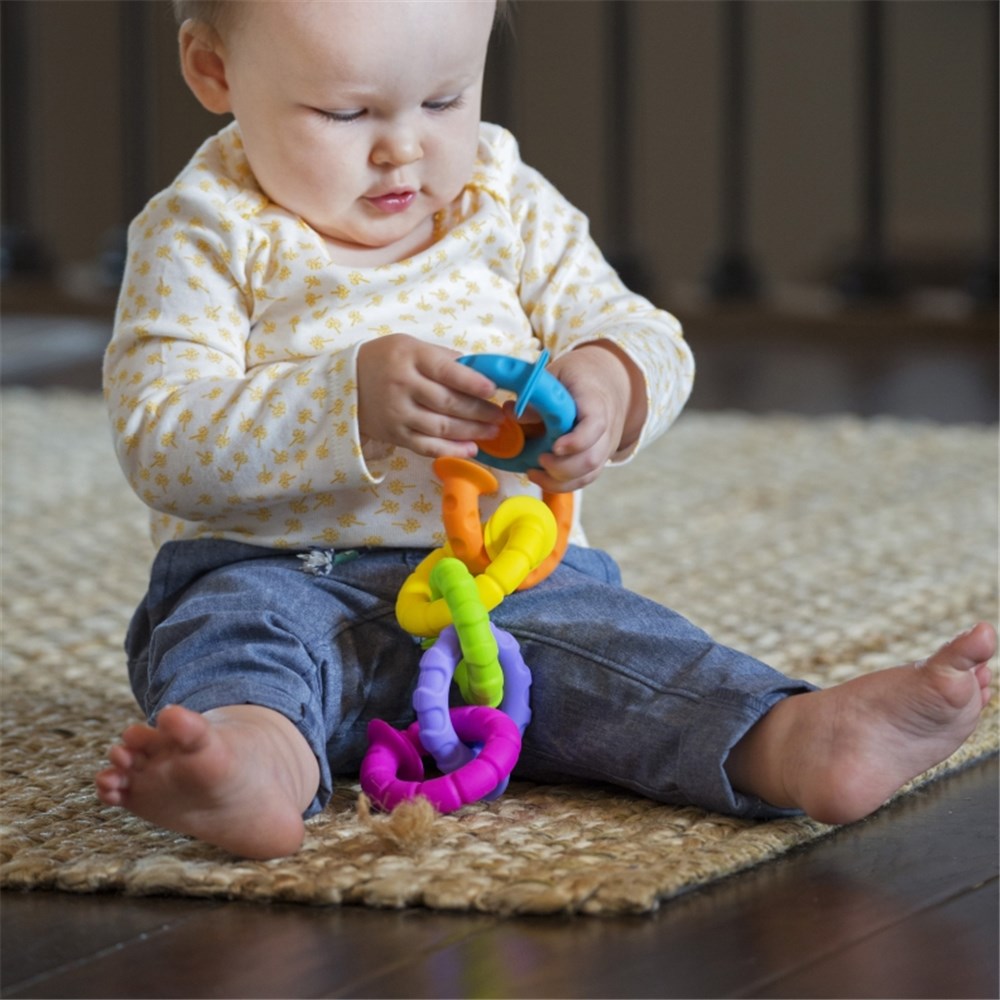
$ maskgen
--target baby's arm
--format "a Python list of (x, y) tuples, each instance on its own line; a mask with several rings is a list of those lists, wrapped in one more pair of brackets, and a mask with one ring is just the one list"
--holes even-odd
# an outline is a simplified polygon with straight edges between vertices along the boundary
[(645, 422), (647, 409), (643, 376), (637, 365), (617, 346), (607, 341), (592, 341), (584, 344), (562, 355), (551, 364), (550, 370), (566, 387), (577, 405), (577, 422), (572, 430), (554, 442), (552, 453), (540, 457), (541, 470), (528, 475), (539, 487), (552, 492), (567, 492), (581, 488), (596, 480), (607, 463), (615, 454), (629, 449), (637, 440)]
[(503, 419), (503, 409), (489, 401), (498, 388), (489, 378), (467, 366), (457, 363), (458, 352), (401, 333), (378, 337), (362, 345), (357, 354), (358, 420), (362, 440), (370, 439), (403, 447), (426, 457), (452, 456), (470, 458), (477, 454), (475, 440), (492, 438)]
[[(234, 528), (250, 537), (278, 505), (287, 505), (290, 532), (308, 497), (313, 503), (330, 502), (335, 491), (363, 488), (375, 479), (363, 460), (356, 419), (356, 345), (346, 338), (326, 349), (325, 328), (313, 326), (319, 346), (293, 337), (296, 324), (309, 324), (286, 310), (275, 322), (268, 313), (274, 289), (254, 282), (269, 271), (269, 254), (283, 262), (288, 251), (268, 230), (224, 204), (220, 207), (197, 184), (178, 184), (154, 199), (130, 228), (130, 251), (114, 332), (104, 360), (104, 387), (120, 463), (137, 494), (149, 507), (172, 518)], [(250, 335), (255, 324), (260, 332), (254, 341)]]
[(694, 371), (693, 359), (677, 319), (626, 288), (590, 236), (587, 219), (539, 174), (521, 162), (512, 139), (497, 142), (496, 154), (511, 182), (511, 222), (519, 231), (521, 251), (518, 291), (535, 336), (554, 358), (549, 368), (574, 396), (578, 410), (578, 425), (554, 443), (552, 453), (541, 458), (542, 471), (529, 476), (536, 484), (553, 492), (574, 490), (595, 480), (608, 460), (625, 461), (662, 433), (679, 414), (691, 390)]

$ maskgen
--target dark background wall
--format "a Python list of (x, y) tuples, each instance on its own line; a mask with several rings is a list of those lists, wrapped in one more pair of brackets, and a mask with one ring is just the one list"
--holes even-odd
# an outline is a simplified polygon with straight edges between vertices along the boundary
[[(487, 76), (484, 116), (514, 129), (525, 156), (589, 214), (598, 240), (629, 282), (681, 317), (700, 364), (693, 406), (828, 412), (834, 410), (996, 421), (997, 411), (997, 2), (987, 0), (513, 0), (511, 24), (496, 36)], [(224, 123), (201, 109), (179, 78), (174, 20), (167, 0), (0, 0), (3, 186), (2, 381), (59, 380), (96, 384), (117, 290), (124, 227), (148, 197), (168, 184), (202, 140)], [(88, 322), (55, 326), (44, 317), (54, 313)]]
[[(515, 128), (526, 157), (590, 214), (596, 235), (640, 255), (658, 296), (702, 278), (720, 246), (726, 4), (715, 0), (619, 3), (590, 0), (518, 0), (511, 25), (494, 53), (485, 113)], [(25, 224), (59, 270), (74, 269), (94, 258), (105, 236), (137, 210), (142, 199), (169, 182), (203, 137), (220, 125), (188, 95), (176, 69), (176, 31), (167, 0), (4, 0), (4, 59), (16, 64), (4, 98), (22, 119), (18, 136), (4, 135), (5, 173), (19, 173), (18, 205), (5, 198), (5, 221)], [(824, 279), (856, 250), (863, 187), (861, 113), (865, 100), (861, 64), (866, 0), (738, 0), (745, 16), (746, 229), (756, 265), (771, 284)], [(995, 132), (994, 5), (986, 0), (897, 0), (884, 5), (885, 245), (894, 258), (950, 281), (956, 269), (972, 268), (990, 240)], [(628, 7), (628, 100), (608, 102), (614, 90), (611, 7)], [(616, 120), (625, 117), (629, 128), (627, 173), (608, 154)], [(622, 197), (632, 213), (632, 232), (619, 233)]]

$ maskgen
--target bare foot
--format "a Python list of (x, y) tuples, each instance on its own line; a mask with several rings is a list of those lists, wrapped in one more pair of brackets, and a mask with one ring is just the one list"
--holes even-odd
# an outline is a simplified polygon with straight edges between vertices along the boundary
[(105, 804), (123, 807), (160, 826), (186, 834), (247, 858), (268, 859), (296, 852), (305, 836), (302, 814), (314, 797), (319, 778), (317, 761), (303, 737), (286, 717), (260, 706), (244, 705), (215, 709), (202, 715), (177, 705), (162, 709), (154, 726), (142, 724), (129, 727), (109, 753), (110, 767), (98, 773), (95, 780), (100, 798)]
[(990, 695), (991, 673), (986, 663), (996, 652), (997, 636), (992, 626), (982, 623), (948, 643), (925, 661), (867, 674), (826, 690), (797, 695), (780, 702), (744, 736), (731, 753), (725, 767), (735, 789), (758, 796), (776, 806), (800, 808), (818, 821), (838, 824), (852, 822), (876, 810), (907, 782), (951, 755), (971, 734)]

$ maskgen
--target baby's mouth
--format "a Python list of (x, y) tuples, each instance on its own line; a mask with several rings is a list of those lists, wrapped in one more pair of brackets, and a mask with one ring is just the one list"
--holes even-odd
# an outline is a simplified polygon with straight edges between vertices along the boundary
[(366, 197), (366, 201), (378, 210), (387, 214), (395, 214), (406, 210), (416, 198), (416, 192), (408, 189), (391, 191), (381, 195)]

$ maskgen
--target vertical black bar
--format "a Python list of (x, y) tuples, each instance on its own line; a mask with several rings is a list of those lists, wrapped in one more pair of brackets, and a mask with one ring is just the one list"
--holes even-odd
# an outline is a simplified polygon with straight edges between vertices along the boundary
[(889, 298), (897, 291), (895, 279), (889, 264), (885, 244), (885, 145), (886, 141), (884, 64), (886, 56), (884, 0), (861, 0), (861, 86), (860, 129), (861, 236), (857, 257), (847, 268), (840, 281), (840, 289), (847, 298), (854, 300)]
[(151, 195), (152, 127), (151, 46), (149, 16), (151, 5), (144, 0), (124, 0), (121, 11), (121, 79), (123, 190), (122, 219), (127, 222), (139, 211)]
[(634, 222), (633, 205), (636, 86), (635, 73), (634, 30), (635, 3), (631, 0), (609, 0), (605, 3), (607, 95), (605, 114), (605, 182), (609, 260), (627, 286), (641, 294), (651, 295), (650, 283), (634, 247)]
[(502, 126), (516, 134), (517, 130), (515, 117), (516, 55), (516, 38), (515, 34), (516, 6), (509, 4), (494, 27), (491, 39), (484, 84), (483, 103), (483, 115), (485, 120)]
[(864, 7), (865, 20), (864, 35), (864, 70), (865, 100), (863, 110), (863, 148), (866, 159), (863, 182), (863, 250), (866, 257), (873, 261), (881, 261), (884, 255), (884, 89), (883, 57), (884, 13), (881, 0), (868, 0)]
[(120, 224), (105, 234), (100, 260), (101, 279), (110, 288), (117, 287), (124, 272), (128, 224), (152, 194), (153, 115), (151, 77), (151, 50), (149, 13), (152, 5), (143, 0), (121, 0), (119, 16), (119, 89), (121, 106), (120, 125), (120, 153), (122, 168)]
[(610, 244), (618, 251), (625, 251), (631, 242), (632, 226), (632, 201), (629, 190), (632, 173), (631, 132), (631, 101), (630, 0), (611, 0), (606, 6), (608, 53), (608, 104), (606, 109), (605, 170)]
[(746, 213), (744, 202), (746, 179), (746, 116), (747, 62), (745, 48), (746, 13), (744, 4), (738, 0), (729, 0), (724, 17), (724, 71), (725, 75), (723, 121), (723, 166), (722, 227), (723, 245), (737, 251), (743, 248), (745, 240)]
[(0, 62), (0, 99), (2, 103), (2, 117), (0, 121), (2, 132), (2, 215), (5, 226), (24, 214), (28, 201), (28, 166), (27, 162), (28, 134), (28, 117), (26, 113), (27, 67), (25, 36), (25, 5), (6, 0), (0, 4), (0, 43), (3, 47)]
[(747, 120), (749, 81), (747, 50), (747, 17), (750, 0), (726, 0), (721, 9), (722, 29), (722, 104), (720, 112), (721, 152), (720, 231), (721, 246), (718, 258), (709, 275), (708, 284), (711, 297), (717, 300), (752, 299), (759, 293), (759, 281), (750, 262), (747, 250), (748, 161)]
[(47, 258), (33, 229), (33, 192), (30, 180), (32, 171), (31, 56), (29, 48), (29, 5), (21, 0), (3, 0), (0, 4), (0, 144), (2, 155), (0, 202), (2, 206), (2, 239), (0, 243), (0, 277), (6, 279), (15, 274), (40, 274), (47, 269)]
[(987, 89), (985, 133), (987, 137), (987, 172), (985, 180), (985, 245), (983, 255), (970, 280), (969, 291), (975, 303), (981, 306), (993, 306), (1000, 297), (1000, 225), (1000, 200), (997, 195), (1000, 182), (1000, 4), (995, 0), (986, 0), (988, 10), (986, 40)]

